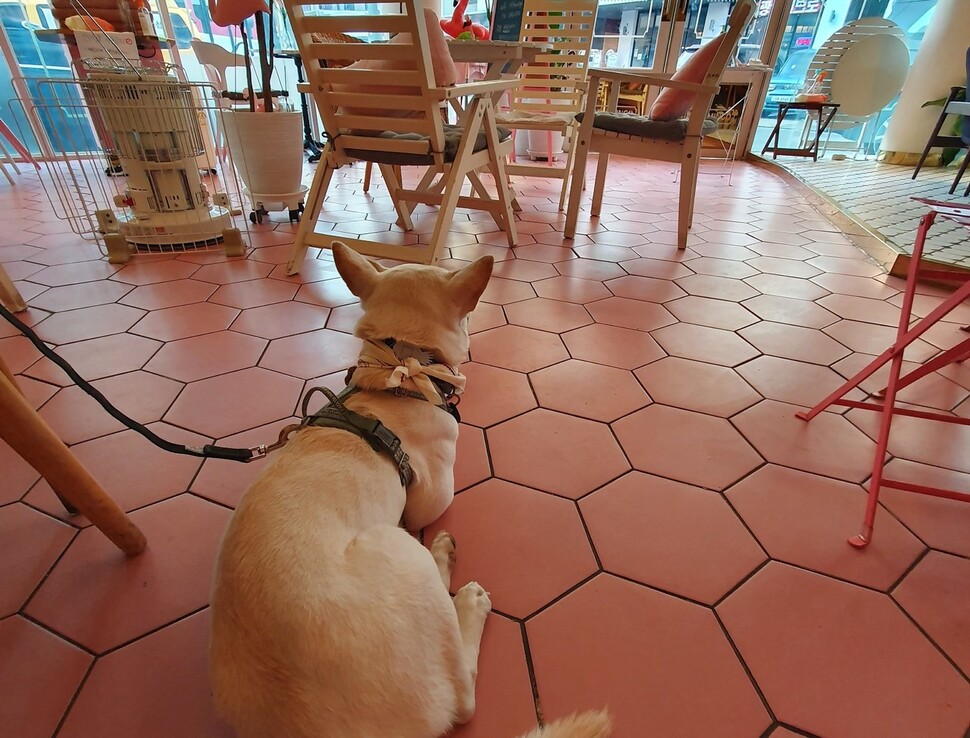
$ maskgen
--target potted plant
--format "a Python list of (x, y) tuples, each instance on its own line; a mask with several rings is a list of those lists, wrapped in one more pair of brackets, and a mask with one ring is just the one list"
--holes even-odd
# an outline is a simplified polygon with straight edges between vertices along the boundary
[[(271, 89), (274, 66), (274, 15), (266, 0), (207, 0), (213, 22), (224, 27), (234, 25), (240, 28), (248, 89), (242, 95), (226, 93), (229, 98), (239, 102), (247, 102), (248, 106), (220, 108), (220, 118), (235, 167), (253, 204), (254, 210), (251, 219), (260, 222), (265, 211), (289, 208), (291, 218), (306, 189), (301, 186), (303, 171), (303, 127), (301, 113), (290, 105), (278, 102), (280, 95)], [(258, 91), (254, 83), (253, 50), (259, 62)], [(251, 49), (251, 39), (247, 25), (251, 18), (255, 28), (255, 50)]]

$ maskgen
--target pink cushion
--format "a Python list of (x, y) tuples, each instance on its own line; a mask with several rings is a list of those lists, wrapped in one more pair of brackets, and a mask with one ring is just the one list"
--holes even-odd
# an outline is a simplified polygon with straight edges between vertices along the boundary
[[(673, 121), (684, 117), (689, 112), (697, 93), (673, 88), (663, 88), (650, 110), (649, 117), (657, 121)], [(681, 69), (677, 70), (672, 77), (673, 80), (702, 84), (725, 35), (721, 34), (705, 44), (692, 55)]]

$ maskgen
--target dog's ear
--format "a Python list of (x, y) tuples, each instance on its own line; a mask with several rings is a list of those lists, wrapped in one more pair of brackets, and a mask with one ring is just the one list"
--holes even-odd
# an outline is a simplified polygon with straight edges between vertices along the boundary
[(362, 300), (366, 300), (373, 290), (379, 272), (384, 271), (384, 267), (373, 262), (351, 249), (341, 242), (333, 242), (332, 247), (335, 265), (344, 282), (353, 294)]
[(494, 261), (492, 256), (487, 255), (481, 257), (471, 264), (453, 273), (449, 280), (449, 289), (451, 297), (463, 316), (468, 314), (474, 310), (491, 277)]

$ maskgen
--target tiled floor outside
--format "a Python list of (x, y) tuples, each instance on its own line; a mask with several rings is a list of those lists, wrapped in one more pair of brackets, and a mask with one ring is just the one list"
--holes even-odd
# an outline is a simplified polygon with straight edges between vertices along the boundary
[[(500, 262), (476, 314), (460, 438), (456, 501), (428, 536), (445, 526), (458, 540), (457, 584), (475, 578), (491, 592), (494, 608), (483, 642), (476, 718), (453, 734), (462, 738), (511, 738), (537, 723), (580, 709), (608, 706), (616, 717), (618, 738), (679, 737), (961, 738), (970, 726), (970, 505), (886, 490), (871, 547), (859, 552), (845, 543), (861, 523), (876, 417), (861, 411), (826, 412), (807, 425), (793, 413), (823, 396), (890, 342), (900, 300), (900, 282), (883, 274), (783, 181), (753, 166), (737, 164), (731, 187), (716, 173), (700, 177), (695, 228), (686, 252), (675, 250), (675, 187), (668, 167), (614, 159), (602, 219), (582, 218), (577, 240), (563, 244), (556, 181), (520, 180), (520, 244), (511, 250), (488, 218), (461, 212), (448, 239), (452, 266), (489, 252)], [(213, 738), (231, 733), (213, 714), (205, 671), (208, 587), (218, 538), (247, 483), (260, 467), (166, 455), (112, 420), (6, 324), (0, 323), (0, 350), (28, 397), (147, 534), (151, 546), (142, 557), (126, 561), (97, 531), (65, 515), (47, 485), (3, 444), (0, 449), (0, 734), (18, 738)], [(248, 444), (274, 439), (307, 386), (336, 380), (357, 355), (355, 301), (339, 280), (327, 253), (315, 253), (297, 278), (283, 275), (292, 226), (260, 226), (246, 258), (228, 260), (219, 252), (136, 257), (126, 266), (111, 266), (54, 219), (37, 184), (26, 176), (0, 193), (6, 214), (0, 258), (31, 304), (25, 320), (123, 410), (170, 439)], [(901, 418), (887, 463), (897, 477), (970, 490), (970, 428)], [(389, 229), (391, 204), (378, 187), (370, 198), (360, 192), (361, 167), (342, 170), (322, 227), (354, 233)], [(970, 418), (970, 366), (953, 365), (904, 391), (904, 401)], [(909, 359), (919, 362), (960, 340), (970, 309), (966, 304), (919, 342)], [(943, 293), (924, 287), (915, 306), (924, 315)], [(427, 216), (416, 223), (422, 239), (432, 228)]]
[[(948, 193), (959, 167), (925, 167), (915, 180), (911, 179), (915, 167), (881, 164), (872, 157), (832, 161), (830, 152), (818, 161), (779, 156), (777, 162), (843, 208), (853, 217), (885, 240), (898, 252), (912, 253), (917, 227), (926, 206), (913, 201), (913, 197), (932, 198), (970, 206), (970, 200), (962, 195), (970, 181), (967, 175), (952, 196)], [(939, 220), (934, 226), (924, 252), (926, 257), (944, 263), (970, 268), (970, 231), (951, 222)]]

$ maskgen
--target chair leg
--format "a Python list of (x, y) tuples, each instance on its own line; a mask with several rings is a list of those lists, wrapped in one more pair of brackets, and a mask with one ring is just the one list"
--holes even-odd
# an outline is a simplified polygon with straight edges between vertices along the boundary
[(366, 162), (363, 184), (363, 192), (368, 193), (370, 188), (372, 173), (373, 162)]
[(306, 241), (309, 234), (313, 232), (323, 206), (324, 201), (332, 179), (334, 168), (331, 162), (331, 153), (329, 145), (324, 148), (305, 202), (305, 208), (291, 251), (286, 273), (289, 277), (298, 273), (305, 259), (308, 247)]
[(567, 196), (572, 170), (575, 160), (575, 153), (577, 137), (575, 127), (568, 127), (566, 130), (566, 138), (564, 140), (568, 141), (568, 150), (564, 166), (563, 175), (563, 182), (560, 195), (559, 207), (559, 211), (563, 211)]
[(509, 246), (514, 247), (517, 243), (517, 232), (512, 204), (514, 199), (505, 166), (504, 156), (501, 152), (501, 145), (492, 106), (488, 105), (485, 111), (485, 118), (483, 124), (490, 155), (489, 167), (495, 180), (498, 201), (501, 206), (503, 219), (505, 224), (504, 228)]
[[(965, 155), (961, 166), (949, 190), (949, 194), (954, 194), (962, 179), (970, 163), (970, 149), (968, 149)], [(970, 192), (970, 185), (968, 185), (968, 192)]]
[(398, 172), (397, 168), (387, 164), (379, 164), (379, 168), (387, 186), (394, 208), (398, 215), (398, 224), (405, 230), (413, 230), (414, 226), (410, 216), (410, 212), (405, 205), (400, 199), (401, 183), (398, 176)]
[(12, 312), (22, 312), (26, 310), (27, 306), (21, 295), (4, 269), (2, 263), (0, 263), (0, 303)]
[(678, 249), (685, 249), (687, 244), (688, 232), (691, 225), (694, 192), (696, 187), (698, 164), (698, 151), (694, 150), (700, 147), (685, 148), (681, 165), (680, 186), (678, 205)]
[(955, 93), (951, 89), (951, 92), (944, 103), (942, 111), (927, 141), (927, 145), (924, 149), (916, 167), (912, 175), (911, 179), (915, 180), (925, 161), (933, 147), (933, 143), (942, 129), (947, 117), (946, 108), (955, 97)]
[(584, 187), (586, 168), (590, 146), (588, 140), (583, 140), (588, 137), (580, 136), (581, 131), (577, 130), (574, 138), (573, 147), (575, 151), (575, 160), (572, 166), (572, 181), (570, 185), (566, 221), (564, 227), (564, 239), (570, 239), (574, 238), (577, 224), (581, 198)]
[(38, 414), (9, 379), (10, 370), (4, 366), (0, 374), (0, 438), (44, 477), (52, 488), (68, 496), (67, 501), (81, 512), (119, 548), (128, 556), (136, 555), (146, 548), (146, 540), (143, 534), (118, 505), (103, 489)]
[(605, 182), (609, 159), (609, 153), (605, 152), (600, 152), (597, 164), (591, 210), (592, 217), (599, 217), (605, 188)]

